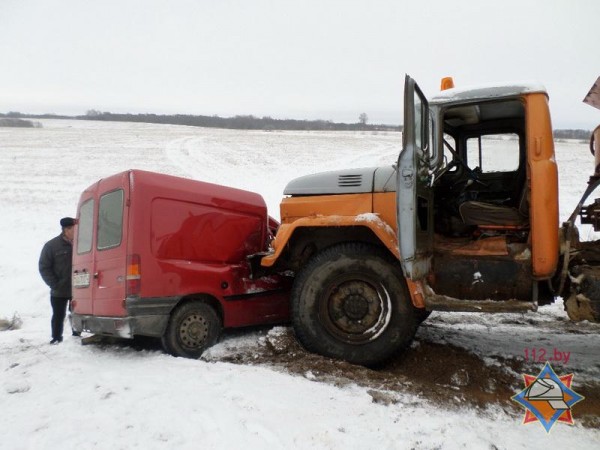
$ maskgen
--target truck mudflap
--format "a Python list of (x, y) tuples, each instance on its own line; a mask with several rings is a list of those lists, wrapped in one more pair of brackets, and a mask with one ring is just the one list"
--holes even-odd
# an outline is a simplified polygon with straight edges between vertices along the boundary
[(580, 321), (587, 320), (595, 322), (600, 322), (600, 267), (585, 265), (579, 265), (571, 268), (569, 272), (570, 284), (570, 292), (568, 297), (565, 302), (565, 309), (570, 319), (574, 321)]
[(132, 338), (136, 335), (154, 337), (161, 337), (164, 333), (168, 323), (172, 309), (177, 303), (180, 297), (166, 298), (142, 298), (132, 297), (125, 300), (127, 316), (112, 317), (77, 314), (72, 314), (72, 326), (75, 331), (88, 332), (99, 335), (126, 338)]

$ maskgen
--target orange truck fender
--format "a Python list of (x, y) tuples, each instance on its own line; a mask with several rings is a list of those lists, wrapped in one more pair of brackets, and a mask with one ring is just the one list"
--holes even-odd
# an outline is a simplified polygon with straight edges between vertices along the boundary
[[(397, 235), (393, 229), (375, 213), (364, 213), (354, 216), (343, 216), (339, 215), (323, 216), (314, 216), (301, 218), (289, 224), (282, 224), (278, 230), (276, 238), (272, 244), (274, 252), (262, 258), (261, 265), (265, 267), (271, 267), (276, 263), (287, 244), (290, 240), (297, 229), (305, 227), (348, 227), (363, 226), (369, 228), (378, 238), (383, 245), (399, 260), (400, 258)], [(413, 305), (418, 308), (425, 308), (423, 287), (421, 283), (416, 283), (405, 277)]]
[(269, 267), (273, 266), (280, 256), (283, 250), (296, 230), (303, 227), (350, 227), (363, 226), (368, 228), (378, 237), (381, 242), (395, 257), (399, 259), (398, 241), (395, 231), (375, 213), (364, 213), (359, 215), (347, 216), (338, 215), (324, 216), (320, 215), (300, 218), (289, 224), (282, 224), (279, 229), (276, 237), (272, 244), (274, 252), (262, 258), (261, 265), (265, 267)]

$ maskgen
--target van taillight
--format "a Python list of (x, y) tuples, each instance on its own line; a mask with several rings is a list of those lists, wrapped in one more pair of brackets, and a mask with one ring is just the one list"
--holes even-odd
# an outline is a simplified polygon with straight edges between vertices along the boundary
[(127, 256), (127, 264), (126, 287), (126, 296), (132, 296), (139, 295), (141, 288), (141, 279), (140, 260), (140, 256), (137, 254), (132, 254)]

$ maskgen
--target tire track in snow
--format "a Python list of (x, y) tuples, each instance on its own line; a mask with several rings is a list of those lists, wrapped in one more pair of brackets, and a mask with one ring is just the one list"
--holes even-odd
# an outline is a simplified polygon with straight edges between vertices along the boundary
[(169, 142), (164, 149), (165, 157), (186, 176), (195, 179), (257, 192), (264, 197), (271, 215), (277, 216), (283, 191), (289, 181), (299, 176), (325, 171), (391, 164), (396, 161), (399, 150), (399, 134), (373, 136), (354, 133), (300, 132), (272, 132), (237, 130), (198, 129), (193, 135), (175, 139)]

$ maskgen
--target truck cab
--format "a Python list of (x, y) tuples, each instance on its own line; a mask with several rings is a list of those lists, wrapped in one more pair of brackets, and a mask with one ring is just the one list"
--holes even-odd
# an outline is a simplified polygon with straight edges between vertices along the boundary
[(394, 166), (342, 170), (305, 176), (291, 181), (285, 189), (281, 207), (282, 224), (273, 243), (273, 251), (261, 260), (264, 267), (296, 272), (291, 295), (292, 321), (297, 338), (310, 351), (364, 365), (379, 364), (410, 344), (419, 325), (431, 311), (520, 312), (536, 310), (539, 304), (552, 302), (557, 294), (554, 278), (559, 269), (560, 237), (558, 218), (558, 179), (547, 93), (541, 85), (524, 83), (456, 89), (446, 82), (443, 91), (429, 100), (410, 76), (405, 79), (404, 123), (402, 149)]
[(445, 90), (428, 101), (411, 78), (406, 78), (404, 142), (398, 165), (398, 231), (402, 266), (407, 277), (422, 287), (426, 307), (431, 310), (498, 311), (535, 310), (539, 301), (552, 301), (546, 282), (556, 273), (559, 251), (558, 193), (558, 173), (555, 160), (547, 93), (541, 85), (525, 84)]

